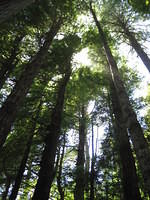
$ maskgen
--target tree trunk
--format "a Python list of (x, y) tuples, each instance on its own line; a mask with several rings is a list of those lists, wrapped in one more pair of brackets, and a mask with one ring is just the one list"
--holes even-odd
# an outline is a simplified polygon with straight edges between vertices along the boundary
[(127, 130), (124, 124), (121, 110), (116, 91), (114, 86), (112, 82), (110, 86), (111, 90), (111, 94), (112, 108), (115, 118), (114, 120), (112, 115), (112, 122), (113, 120), (114, 122), (114, 128), (116, 136), (115, 138), (118, 149), (120, 156), (121, 163), (122, 169), (122, 181), (124, 196), (124, 200), (131, 200), (135, 199), (137, 200), (141, 200), (141, 198), (138, 186), (138, 176), (137, 178), (135, 163), (130, 144), (128, 136)]
[(35, 200), (48, 200), (52, 182), (54, 177), (53, 175), (54, 173), (54, 168), (56, 152), (59, 138), (60, 134), (61, 124), (61, 117), (63, 110), (64, 98), (66, 85), (69, 80), (71, 72), (70, 65), (69, 68), (66, 73), (65, 76), (61, 82), (61, 83), (59, 87), (58, 94), (55, 107), (54, 108), (52, 112), (51, 118), (51, 122), (47, 129), (48, 134), (47, 134), (45, 142), (45, 147), (43, 152), (42, 159), (40, 165), (39, 177), (37, 183), (32, 199)]
[(136, 155), (138, 160), (142, 175), (144, 180), (145, 188), (150, 196), (150, 152), (148, 144), (145, 138), (144, 139), (144, 134), (140, 124), (139, 123), (137, 119), (136, 113), (134, 111), (130, 103), (129, 98), (126, 92), (117, 67), (117, 64), (112, 54), (103, 31), (94, 11), (91, 5), (91, 9), (90, 9), (97, 27), (101, 38), (103, 43), (103, 45), (105, 52), (109, 65), (109, 69), (114, 83), (121, 107), (122, 112), (125, 124), (129, 131), (130, 132), (132, 141)]
[(61, 181), (62, 175), (62, 167), (64, 155), (65, 150), (66, 138), (64, 137), (66, 137), (64, 133), (64, 135), (63, 138), (64, 136), (63, 141), (63, 147), (60, 159), (59, 167), (58, 172), (57, 181), (57, 185), (60, 196), (60, 200), (64, 200), (64, 190), (62, 186), (62, 179)]
[(129, 40), (131, 45), (136, 52), (138, 56), (139, 56), (149, 72), (150, 72), (150, 59), (141, 46), (138, 42), (133, 33), (131, 33), (126, 25), (119, 19), (118, 20), (118, 21), (120, 25), (124, 31), (125, 34)]
[(93, 118), (92, 121), (92, 156), (91, 167), (90, 182), (90, 200), (94, 200), (94, 196), (95, 190), (94, 192), (95, 189), (94, 188), (95, 174), (94, 166), (95, 164), (95, 160), (94, 145), (94, 133), (93, 122)]
[(36, 115), (33, 119), (33, 122), (32, 127), (29, 134), (30, 135), (27, 142), (24, 153), (23, 157), (21, 161), (21, 164), (20, 164), (18, 172), (15, 179), (15, 182), (10, 195), (9, 200), (15, 200), (17, 196), (21, 183), (25, 169), (26, 165), (29, 155), (33, 139), (33, 135), (34, 137), (36, 127), (37, 121), (39, 117), (40, 109), (41, 109), (42, 101), (39, 104), (39, 105), (37, 109)]
[(27, 93), (30, 88), (33, 81), (35, 77), (38, 73), (39, 72), (42, 65), (42, 62), (47, 53), (50, 46), (61, 25), (61, 20), (56, 21), (54, 20), (49, 32), (46, 34), (45, 41), (43, 45), (40, 49), (39, 51), (34, 57), (29, 64), (26, 65), (25, 69), (20, 78), (16, 84), (13, 90), (4, 103), (1, 109), (0, 110), (0, 148), (2, 147), (6, 139), (11, 128), (11, 126), (15, 120), (18, 111), (23, 102), (24, 99)]
[(23, 157), (18, 171), (17, 175), (15, 179), (15, 181), (11, 194), (9, 198), (9, 200), (15, 200), (17, 196), (21, 183), (23, 177), (23, 173), (24, 173), (27, 161), (29, 155), (32, 142), (33, 138), (33, 132), (31, 136), (30, 136), (26, 145), (26, 149), (25, 149)]
[(75, 184), (76, 182), (74, 198), (76, 200), (84, 200), (84, 190), (85, 186), (84, 169), (84, 164), (85, 162), (84, 153), (85, 137), (86, 139), (85, 132), (85, 108), (83, 104), (81, 107), (81, 116), (79, 116), (79, 143), (78, 152), (76, 168), (76, 175)]
[(9, 190), (11, 183), (11, 178), (9, 177), (7, 177), (6, 182), (5, 190), (2, 195), (2, 200), (6, 200), (6, 199), (8, 195)]
[(87, 198), (88, 200), (89, 192), (89, 176), (90, 162), (89, 147), (87, 135), (86, 133), (85, 149), (85, 189)]
[(14, 15), (18, 13), (20, 11), (25, 8), (29, 5), (35, 1), (33, 0), (1, 0), (0, 3), (0, 25), (3, 21), (4, 22), (9, 19)]
[(11, 51), (10, 56), (9, 58), (2, 62), (2, 66), (0, 70), (0, 90), (1, 90), (5, 82), (9, 76), (10, 74), (13, 70), (14, 69), (17, 62), (16, 59), (18, 52), (20, 44), (20, 43), (22, 40), (24, 36), (25, 35), (19, 35), (18, 37), (17, 35), (14, 41), (14, 44)]

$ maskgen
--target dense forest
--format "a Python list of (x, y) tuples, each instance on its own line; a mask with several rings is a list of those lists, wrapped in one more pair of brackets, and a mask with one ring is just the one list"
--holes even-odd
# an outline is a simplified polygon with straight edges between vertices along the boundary
[[(148, 49), (150, 33), (150, 0), (144, 0), (10, 0), (0, 0), (0, 7), (0, 200), (49, 200), (150, 200), (150, 84), (146, 83), (142, 89), (141, 85), (145, 79), (138, 69), (145, 70), (148, 76), (150, 69), (150, 50)], [(136, 60), (141, 64), (137, 67), (132, 60)], [(122, 54), (126, 52), (127, 57)], [(143, 94), (147, 88), (147, 93)]]

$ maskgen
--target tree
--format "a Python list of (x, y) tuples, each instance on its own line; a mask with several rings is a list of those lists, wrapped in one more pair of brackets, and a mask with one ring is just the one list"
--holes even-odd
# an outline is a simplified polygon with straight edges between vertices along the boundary
[(45, 199), (45, 200), (49, 198), (49, 194), (51, 186), (53, 179), (54, 167), (56, 151), (58, 143), (60, 133), (61, 123), (61, 117), (63, 109), (64, 98), (66, 85), (69, 80), (71, 74), (70, 63), (70, 62), (66, 64), (68, 65), (66, 68), (66, 73), (61, 82), (59, 86), (57, 99), (56, 104), (52, 112), (51, 118), (51, 122), (49, 126), (47, 128), (47, 135), (45, 139), (45, 147), (42, 156), (42, 158), (40, 166), (39, 177), (34, 193), (32, 200), (39, 199)]
[(16, 62), (17, 58), (18, 52), (20, 44), (24, 36), (24, 34), (20, 34), (22, 35), (17, 35), (14, 41), (14, 42), (9, 58), (6, 58), (8, 59), (2, 61), (2, 65), (0, 71), (0, 88), (1, 90), (5, 82), (9, 76), (11, 72), (12, 72), (16, 65), (17, 61)]
[(133, 7), (133, 9), (143, 14), (149, 14), (150, 8), (150, 4), (149, 0), (141, 0), (143, 1), (135, 0), (128, 0), (129, 4)]
[[(135, 12), (133, 4), (123, 1), (116, 0), (94, 1), (89, 5), (89, 0), (76, 1), (66, 0), (57, 1), (53, 0), (41, 0), (35, 1), (30, 6), (21, 8), (24, 1), (20, 2), (20, 12), (18, 5), (13, 17), (9, 17), (14, 12), (13, 7), (20, 0), (16, 0), (8, 16), (10, 20), (1, 22), (0, 39), (1, 48), (0, 57), (0, 82), (2, 86), (0, 93), (0, 144), (6, 141), (0, 152), (0, 194), (3, 199), (53, 199), (69, 200), (78, 199), (102, 200), (117, 199), (147, 199), (149, 191), (150, 158), (149, 153), (149, 111), (144, 119), (140, 112), (142, 98), (136, 99), (134, 95), (140, 83), (137, 73), (126, 66), (126, 60), (119, 51), (122, 42), (130, 42), (125, 30), (126, 28), (142, 49), (142, 42), (149, 38), (145, 23), (149, 16), (141, 11)], [(82, 49), (83, 53), (88, 50), (91, 63), (85, 65), (76, 60), (76, 53)], [(0, 3), (0, 17), (2, 16), (1, 7), (7, 4), (7, 10), (12, 1), (7, 1)], [(139, 21), (145, 22), (141, 29), (136, 26)], [(84, 62), (84, 57), (79, 59)]]
[(29, 157), (29, 155), (32, 143), (36, 128), (38, 117), (39, 119), (39, 114), (41, 109), (42, 101), (41, 101), (38, 106), (36, 114), (33, 118), (32, 121), (33, 121), (32, 123), (32, 127), (30, 129), (29, 137), (27, 141), (26, 148), (25, 148), (23, 156), (19, 167), (18, 172), (15, 179), (15, 183), (11, 192), (11, 194), (9, 198), (11, 200), (15, 200), (17, 196), (21, 183), (23, 177), (23, 173), (24, 173), (28, 157)]
[(147, 68), (150, 73), (150, 59), (147, 54), (146, 54), (141, 46), (137, 40), (134, 33), (131, 32), (128, 27), (128, 24), (125, 24), (123, 19), (122, 16), (118, 16), (118, 20), (117, 20), (119, 24), (122, 28), (124, 32), (124, 33), (127, 37), (129, 40), (131, 45), (134, 49), (139, 57), (140, 57), (144, 64)]
[(149, 190), (150, 186), (150, 182), (147, 177), (150, 172), (150, 151), (146, 140), (144, 137), (143, 131), (138, 121), (135, 113), (130, 104), (128, 96), (126, 92), (122, 81), (119, 74), (116, 61), (115, 60), (108, 45), (107, 40), (99, 22), (93, 9), (91, 3), (90, 8), (90, 9), (97, 27), (100, 35), (105, 52), (109, 65), (109, 69), (111, 76), (111, 78), (114, 83), (117, 93), (121, 107), (122, 113), (126, 124), (126, 128), (129, 130), (136, 154), (140, 167), (143, 177), (146, 189), (150, 196), (150, 192)]
[[(150, 73), (150, 59), (145, 51), (145, 50), (142, 44), (143, 40), (145, 41), (147, 38), (146, 37), (147, 33), (145, 31), (143, 32), (137, 29), (133, 28), (137, 25), (135, 24), (140, 24), (140, 19), (146, 19), (143, 16), (143, 18), (139, 15), (134, 13), (133, 12), (128, 4), (125, 1), (124, 3), (112, 1), (112, 2), (109, 6), (107, 1), (107, 3), (104, 3), (104, 9), (102, 13), (104, 15), (108, 15), (108, 17), (107, 19), (103, 19), (105, 26), (111, 28), (111, 30), (115, 33), (116, 37), (120, 37), (122, 41), (130, 44), (132, 48), (136, 51), (137, 54), (141, 59), (143, 63)], [(113, 10), (112, 8), (113, 6)], [(110, 14), (111, 12), (111, 16)]]
[(133, 199), (137, 199), (141, 200), (141, 198), (138, 186), (138, 176), (137, 178), (135, 163), (131, 148), (127, 131), (126, 127), (125, 127), (121, 111), (121, 107), (120, 109), (118, 98), (116, 94), (115, 88), (113, 85), (113, 83), (110, 84), (111, 92), (110, 90), (112, 105), (113, 112), (115, 116), (114, 123), (113, 120), (113, 115), (112, 117), (112, 121), (114, 126), (114, 130), (116, 135), (115, 139), (117, 144), (121, 162), (122, 170), (122, 182), (124, 194), (124, 199), (126, 200)]
[(0, 110), (1, 115), (0, 120), (1, 124), (0, 129), (0, 136), (1, 140), (0, 143), (0, 147), (2, 147), (9, 133), (11, 126), (15, 119), (17, 112), (19, 109), (27, 93), (30, 88), (33, 81), (33, 80), (38, 73), (41, 67), (43, 58), (45, 57), (50, 46), (62, 23), (60, 19), (59, 19), (55, 21), (53, 21), (50, 29), (48, 33), (46, 34), (44, 43), (43, 45), (38, 52), (26, 66), (20, 78), (17, 82), (13, 90), (5, 102)]
[[(77, 50), (80, 43), (80, 40), (78, 36), (74, 35), (69, 35), (68, 37), (64, 38), (63, 43), (60, 42), (60, 46), (58, 46), (58, 55), (61, 55), (61, 59), (57, 61), (57, 59), (55, 58), (59, 67), (60, 71), (64, 74), (61, 81), (60, 82), (58, 87), (58, 91), (55, 105), (52, 111), (50, 124), (47, 126), (46, 130), (47, 132), (45, 140), (45, 147), (42, 156), (40, 167), (39, 176), (36, 187), (34, 192), (33, 199), (47, 199), (49, 198), (49, 194), (54, 177), (54, 168), (56, 152), (60, 135), (61, 131), (61, 125), (63, 109), (65, 94), (66, 87), (72, 72), (71, 65), (71, 60), (73, 53)], [(63, 56), (62, 54), (63, 51)]]
[(13, 0), (7, 1), (9, 0), (3, 1), (5, 0), (1, 1), (0, 6), (0, 23), (4, 22), (12, 17), (12, 16), (28, 6), (29, 5), (35, 1), (33, 0), (23, 0), (25, 1), (17, 0), (18, 1)]
[(76, 167), (76, 172), (75, 183), (76, 181), (75, 192), (74, 199), (77, 200), (79, 199), (84, 200), (84, 190), (85, 186), (84, 169), (85, 158), (84, 155), (84, 150), (86, 135), (86, 110), (85, 105), (80, 105), (81, 108), (80, 109), (79, 114), (80, 112), (79, 121), (79, 142), (78, 151)]
[(93, 118), (91, 124), (92, 122), (92, 156), (91, 167), (90, 182), (90, 200), (94, 200), (95, 193), (94, 189), (95, 175), (95, 168), (94, 170), (95, 161), (94, 146), (94, 129), (93, 125), (94, 127), (93, 122)]
[(64, 200), (64, 188), (62, 186), (62, 168), (64, 156), (65, 150), (66, 139), (66, 135), (64, 132), (63, 139), (63, 143), (62, 152), (60, 157), (60, 161), (58, 170), (57, 183), (58, 189), (60, 196), (60, 200)]

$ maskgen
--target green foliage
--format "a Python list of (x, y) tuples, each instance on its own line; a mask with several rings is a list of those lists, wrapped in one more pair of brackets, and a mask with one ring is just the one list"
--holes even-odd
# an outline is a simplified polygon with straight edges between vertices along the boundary
[[(94, 107), (91, 113), (86, 112), (86, 119), (87, 137), (90, 137), (90, 118), (94, 119), (94, 125), (105, 126), (105, 137), (103, 141), (98, 141), (100, 148), (95, 158), (95, 169), (96, 173), (95, 182), (95, 199), (121, 199), (123, 194), (121, 184), (120, 160), (118, 155), (110, 113), (108, 97), (109, 91), (109, 78), (106, 68), (108, 64), (102, 45), (102, 41), (94, 24), (89, 13), (89, 1), (53, 0), (38, 0), (34, 4), (23, 10), (6, 23), (1, 24), (0, 35), (0, 70), (3, 65), (11, 56), (12, 51), (16, 43), (16, 38), (22, 35), (22, 39), (19, 44), (17, 55), (13, 63), (15, 63), (15, 69), (11, 71), (0, 93), (1, 101), (1, 105), (11, 92), (20, 75), (24, 70), (27, 64), (36, 54), (44, 42), (45, 35), (54, 19), (61, 18), (63, 22), (61, 29), (57, 36), (55, 37), (46, 57), (42, 62), (41, 70), (34, 80), (14, 123), (0, 156), (0, 194), (5, 191), (6, 179), (11, 178), (11, 187), (14, 182), (29, 136), (33, 133), (32, 129), (35, 117), (38, 107), (41, 102), (38, 118), (36, 120), (36, 125), (32, 144), (21, 186), (19, 192), (18, 199), (24, 199), (31, 198), (37, 181), (40, 161), (48, 125), (50, 124), (51, 112), (56, 102), (58, 86), (69, 65), (74, 69), (66, 89), (64, 109), (62, 117), (62, 122), (61, 133), (66, 132), (66, 144), (62, 170), (62, 186), (65, 190), (65, 200), (69, 200), (74, 199), (75, 175), (81, 171), (80, 167), (75, 173), (78, 141), (77, 132), (79, 129), (79, 115), (82, 104), (87, 108), (94, 102)], [(118, 51), (120, 43), (128, 41), (121, 29), (117, 24), (117, 17), (127, 24), (131, 31), (136, 32), (136, 37), (140, 42), (143, 38), (147, 39), (148, 34), (143, 31), (137, 32), (135, 24), (139, 20), (143, 20), (147, 19), (138, 12), (149, 15), (150, 5), (149, 1), (117, 1), (106, 1), (93, 1), (94, 6), (98, 17), (101, 21), (103, 26), (104, 32), (112, 51), (119, 66), (119, 70), (132, 104), (137, 111), (144, 106), (141, 99), (134, 99), (134, 93), (142, 80), (139, 76), (138, 72), (128, 67), (126, 59), (121, 57)], [(74, 63), (73, 56), (79, 52), (84, 47), (89, 48), (89, 56), (92, 62), (91, 66), (86, 66)], [(144, 125), (146, 138), (150, 143), (150, 109), (148, 108)], [(51, 191), (51, 199), (58, 199), (59, 194), (56, 181), (55, 179)], [(88, 23), (81, 23), (77, 20), (84, 14), (89, 19)], [(149, 93), (145, 101), (148, 107), (150, 102), (150, 96)], [(61, 134), (59, 148), (63, 145), (61, 141)], [(84, 196), (88, 196), (89, 191), (86, 191)], [(143, 192), (142, 184), (139, 184)], [(134, 28), (130, 27), (133, 23)], [(138, 13), (133, 12), (134, 9)]]
[(129, 3), (132, 7), (133, 5), (133, 7), (135, 10), (144, 14), (149, 14), (150, 10), (150, 1), (148, 0), (128, 0)]

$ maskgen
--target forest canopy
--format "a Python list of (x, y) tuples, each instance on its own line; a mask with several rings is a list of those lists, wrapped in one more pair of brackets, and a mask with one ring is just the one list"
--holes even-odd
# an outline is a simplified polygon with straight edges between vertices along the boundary
[(139, 200), (150, 200), (150, 195), (150, 81), (150, 51), (149, 46), (150, 26), (150, 0), (144, 0), (104, 0), (8, 0), (0, 2), (0, 135), (0, 200), (25, 200), (29, 199), (36, 200)]

